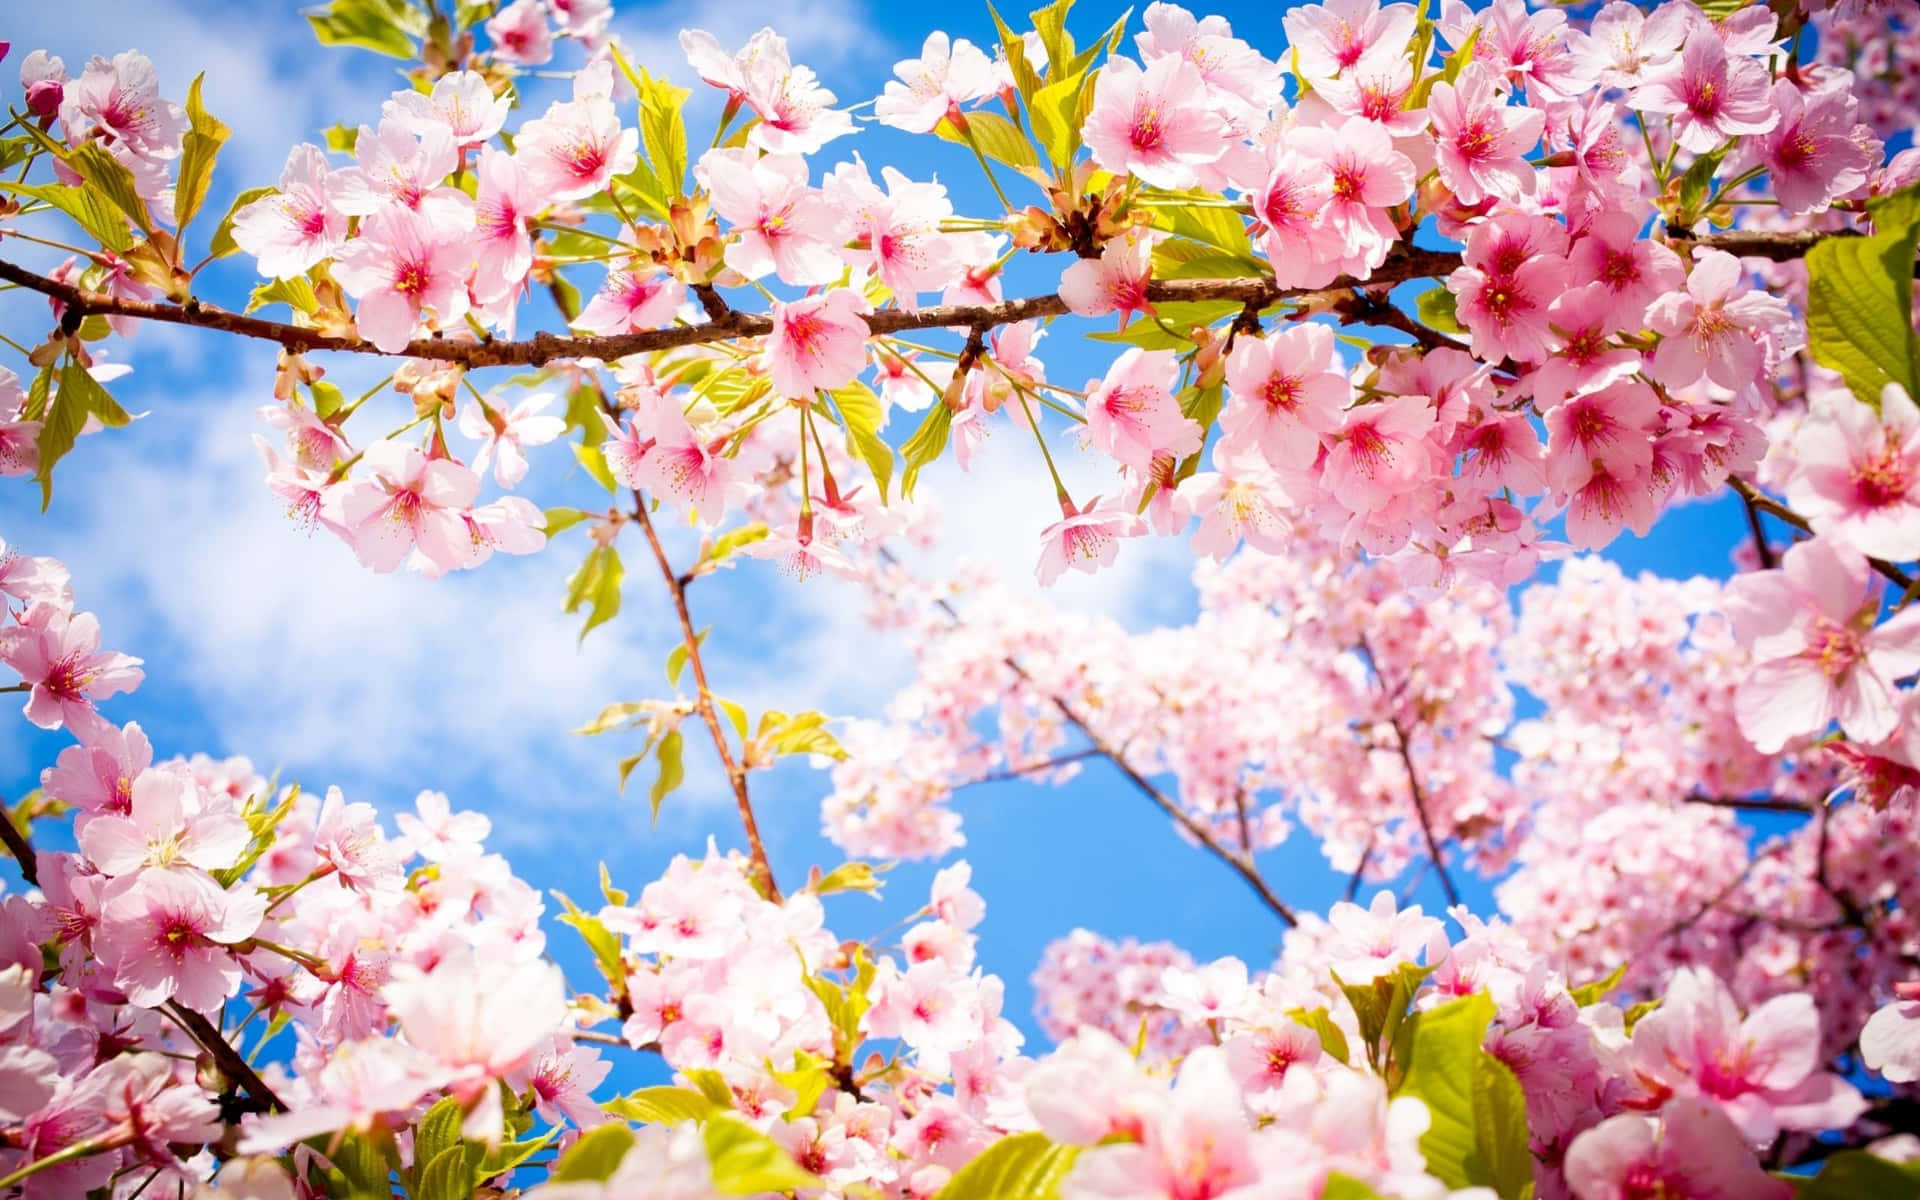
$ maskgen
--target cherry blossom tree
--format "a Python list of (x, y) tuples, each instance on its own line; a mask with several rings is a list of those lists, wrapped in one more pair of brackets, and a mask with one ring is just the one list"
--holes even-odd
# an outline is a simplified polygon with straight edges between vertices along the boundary
[[(488, 844), (490, 820), (429, 791), (388, 827), (372, 804), (154, 743), (114, 705), (144, 677), (27, 526), (0, 544), (0, 657), (29, 724), (71, 737), (0, 827), (24, 885), (0, 901), (0, 1195), (34, 1197), (896, 1197), (914, 1200), (1896, 1196), (1920, 1191), (1920, 687), (1920, 350), (1911, 305), (1920, 209), (1920, 19), (1877, 0), (1527, 5), (1324, 0), (1252, 30), (1159, 1), (1101, 31), (1060, 0), (981, 44), (935, 30), (870, 104), (848, 103), (765, 28), (740, 46), (688, 29), (679, 62), (639, 62), (610, 30), (609, 0), (333, 0), (308, 16), (320, 42), (403, 63), (377, 125), (337, 126), (216, 218), (206, 207), (230, 128), (135, 49), (77, 64), (26, 52), (0, 142), (0, 280), (45, 302), (45, 320), (0, 337), (0, 469), (53, 505), (58, 465), (133, 419), (113, 397), (115, 344), (159, 323), (280, 348), (259, 444), (267, 486), (297, 523), (346, 541), (364, 570), (442, 576), (508, 553), (579, 555), (563, 604), (590, 631), (619, 616), (628, 559), (660, 577), (678, 635), (666, 695), (612, 703), (581, 732), (621, 741), (657, 812), (707, 744), (738, 813), (738, 837), (555, 914)], [(1063, 929), (1034, 971), (1047, 1046), (1025, 1045), (975, 947), (982, 919), (954, 794), (993, 779), (1053, 783), (1101, 769), (1247, 888), (1273, 919), (1278, 955), (1262, 965)], [(880, 716), (748, 711), (719, 692), (693, 609), (703, 577), (755, 561), (858, 581), (874, 626), (911, 646), (916, 675)], [(997, 431), (1039, 446), (1037, 580), (1108, 569), (1140, 539), (1191, 536), (1198, 614), (1152, 633), (1014, 598), (990, 575), (918, 576), (895, 551), (939, 536), (919, 476)], [(1733, 579), (1631, 577), (1594, 553), (1684, 502), (1733, 494), (1751, 535)], [(773, 861), (755, 815), (756, 781), (789, 757), (811, 760), (838, 868)], [(906, 929), (844, 939), (821, 903), (906, 858), (943, 864)], [(877, 121), (980, 173), (998, 206), (970, 215), (940, 183), (862, 159), (853, 135)], [(1307, 912), (1256, 858), (1300, 832), (1350, 881), (1345, 902)], [(527, 449), (565, 440), (582, 467), (576, 506), (534, 506)], [(1076, 389), (1043, 359), (1069, 337), (1111, 347), (1106, 368)], [(1053, 456), (1076, 445), (1112, 472), (1099, 494), (1072, 494)], [(615, 1095), (605, 1080), (622, 1055), (655, 1060), (672, 1082)], [(214, 295), (205, 268), (230, 257), (258, 271), (250, 295)], [(327, 377), (356, 355), (393, 369), (358, 397)], [(548, 935), (583, 938), (598, 973), (567, 979)], [(689, 128), (692, 89), (717, 89), (718, 127)], [(1495, 880), (1496, 912), (1460, 903), (1467, 873)], [(698, 556), (676, 562), (668, 519), (700, 529)], [(1448, 900), (1438, 915), (1407, 901), (1423, 878)], [(542, 110), (526, 97), (557, 71), (564, 86)]]

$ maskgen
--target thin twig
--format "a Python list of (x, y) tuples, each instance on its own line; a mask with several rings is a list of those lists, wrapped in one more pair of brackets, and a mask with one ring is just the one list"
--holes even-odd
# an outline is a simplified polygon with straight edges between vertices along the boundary
[(1433, 864), (1450, 907), (1460, 904), (1461, 899), (1448, 870), (1438, 841), (1435, 836), (1427, 809), (1426, 798), (1411, 756), (1408, 740), (1399, 719), (1395, 716), (1390, 723), (1396, 737), (1396, 747), (1406, 772), (1412, 801)]
[[(1805, 517), (1761, 492), (1747, 481), (1737, 476), (1729, 475), (1727, 483), (1749, 507), (1774, 516), (1803, 533), (1812, 533), (1811, 524)], [(1916, 580), (1895, 564), (1879, 558), (1868, 558), (1868, 563), (1875, 571), (1904, 590), (1916, 588)]]
[(1059, 755), (1040, 761), (990, 772), (952, 786), (953, 790), (990, 783), (1016, 780), (1090, 758), (1101, 757), (1101, 752), (1097, 748), (1088, 748)]
[(636, 489), (633, 516), (643, 531), (661, 575), (670, 592), (695, 685), (694, 707), (708, 730), (730, 784), (748, 844), (756, 884), (769, 899), (778, 902), (780, 895), (750, 802), (746, 766), (735, 757), (713, 700), (700, 649), (700, 639), (692, 620), (686, 594), (687, 578), (674, 571), (649, 515), (645, 497)]
[(1785, 798), (1769, 797), (1748, 797), (1733, 795), (1713, 795), (1694, 793), (1686, 797), (1687, 803), (1742, 810), (1785, 813), (1805, 815), (1814, 811), (1814, 805), (1809, 802)]
[[(1109, 761), (1142, 793), (1206, 849), (1236, 872), (1268, 907), (1290, 928), (1298, 925), (1297, 915), (1267, 884), (1250, 854), (1238, 854), (1224, 844), (1148, 779), (1125, 758), (1124, 752), (1108, 743), (1065, 699), (1042, 688), (1017, 660), (1007, 655), (1001, 661), (1014, 675), (1050, 702), (1090, 743), (1094, 752)], [(945, 598), (935, 597), (932, 602), (955, 626), (963, 623), (960, 613)], [(890, 565), (899, 565), (899, 559), (883, 546), (878, 549), (879, 556)]]

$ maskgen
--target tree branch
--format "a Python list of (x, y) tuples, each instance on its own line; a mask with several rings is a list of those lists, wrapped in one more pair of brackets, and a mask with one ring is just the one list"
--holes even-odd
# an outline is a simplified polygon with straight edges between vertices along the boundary
[[(167, 1015), (212, 1057), (230, 1084), (244, 1088), (253, 1108), (258, 1111), (285, 1111), (286, 1106), (212, 1023), (203, 1015), (170, 1000), (162, 1006)], [(18, 863), (23, 877), (29, 886), (39, 887), (35, 853), (27, 836), (14, 824), (4, 802), (0, 800), (0, 839)]]
[[(723, 314), (725, 319), (617, 335), (565, 336), (542, 332), (528, 339), (467, 341), (436, 337), (414, 340), (396, 355), (455, 363), (471, 368), (498, 366), (537, 366), (563, 359), (588, 358), (610, 361), (634, 354), (762, 336), (772, 331), (770, 316), (732, 311), (711, 288), (695, 293), (710, 314)], [(388, 356), (366, 340), (237, 313), (195, 300), (182, 304), (115, 297), (54, 280), (0, 258), (0, 279), (56, 299), (79, 315), (123, 316), (215, 330), (278, 343), (290, 352), (329, 351)], [(1430, 250), (1401, 244), (1366, 278), (1343, 277), (1320, 289), (1280, 288), (1267, 276), (1150, 282), (1146, 297), (1155, 303), (1234, 300), (1254, 311), (1288, 299), (1349, 296), (1354, 288), (1388, 286), (1419, 278), (1444, 276), (1462, 264), (1459, 252)], [(1024, 320), (1062, 315), (1070, 311), (1057, 292), (987, 304), (882, 309), (864, 318), (874, 335), (947, 327), (989, 328)], [(1683, 238), (1690, 245), (1719, 247), (1737, 255), (1783, 261), (1797, 258), (1824, 238), (1850, 235), (1851, 231), (1797, 233), (1733, 232)]]
[[(1737, 476), (1729, 475), (1728, 484), (1741, 498), (1748, 508), (1751, 523), (1757, 532), (1758, 522), (1754, 512), (1766, 512), (1803, 533), (1812, 534), (1811, 524), (1805, 517), (1761, 492), (1747, 481)], [(1885, 578), (1906, 591), (1914, 590), (1916, 580), (1897, 565), (1882, 559), (1868, 558), (1869, 565)]]
[(1460, 904), (1460, 896), (1447, 868), (1441, 848), (1435, 836), (1427, 809), (1425, 795), (1410, 753), (1410, 747), (1403, 727), (1396, 716), (1390, 723), (1396, 738), (1396, 747), (1407, 776), (1411, 799), (1434, 867), (1450, 907)]
[(708, 730), (730, 784), (747, 840), (756, 884), (769, 899), (778, 902), (781, 898), (750, 802), (746, 767), (735, 757), (715, 705), (702, 660), (699, 636), (693, 624), (686, 595), (687, 580), (673, 569), (651, 520), (644, 496), (636, 489), (633, 516), (645, 535), (661, 575), (670, 592), (696, 689), (695, 708)]
[[(1053, 705), (1069, 723), (1088, 740), (1094, 753), (1107, 759), (1142, 793), (1206, 849), (1237, 873), (1264, 903), (1289, 928), (1297, 926), (1298, 918), (1294, 911), (1274, 893), (1261, 874), (1251, 854), (1238, 854), (1224, 844), (1127, 761), (1122, 751), (1108, 743), (1073, 708), (1065, 699), (1042, 688), (1016, 659), (1007, 655), (1002, 660), (1003, 665)], [(932, 602), (956, 626), (964, 623), (960, 614), (946, 599), (937, 597)], [(882, 545), (876, 552), (888, 564), (898, 565), (899, 559)]]

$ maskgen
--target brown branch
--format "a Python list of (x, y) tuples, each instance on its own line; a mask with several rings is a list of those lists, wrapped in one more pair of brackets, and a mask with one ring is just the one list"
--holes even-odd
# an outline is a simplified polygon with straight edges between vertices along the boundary
[[(605, 336), (565, 336), (542, 332), (526, 339), (471, 341), (434, 337), (411, 341), (398, 355), (460, 364), (467, 367), (536, 366), (563, 359), (588, 358), (611, 361), (628, 355), (767, 335), (773, 326), (769, 316), (733, 311), (710, 289), (695, 292), (710, 314), (725, 313), (713, 322)], [(0, 279), (59, 300), (77, 315), (123, 316), (214, 330), (278, 343), (290, 352), (328, 351), (388, 355), (366, 340), (237, 313), (195, 300), (182, 304), (115, 297), (54, 280), (0, 258)], [(1353, 288), (1387, 286), (1419, 278), (1444, 276), (1461, 265), (1461, 254), (1402, 245), (1365, 278), (1344, 277), (1318, 289), (1280, 288), (1267, 276), (1157, 281), (1148, 285), (1147, 298), (1155, 302), (1234, 300), (1253, 312), (1284, 300), (1348, 295)], [(873, 335), (882, 335), (945, 327), (985, 328), (1069, 312), (1057, 293), (975, 305), (940, 305), (917, 309), (885, 308), (864, 318)], [(1785, 260), (1797, 258), (1822, 239), (1846, 234), (1811, 231), (1804, 233), (1734, 232), (1687, 238), (1689, 244), (1715, 246), (1743, 256)]]
[(0, 798), (0, 841), (4, 841), (8, 850), (17, 861), (23, 879), (31, 887), (39, 887), (35, 853), (27, 837), (14, 823), (11, 813), (4, 800)]
[(953, 790), (990, 783), (1024, 779), (1034, 774), (1055, 769), (1078, 761), (1101, 756), (1101, 752), (1093, 747), (1063, 754), (1028, 764), (993, 771), (952, 786)]
[[(1002, 659), (1002, 664), (1052, 704), (1090, 743), (1094, 753), (1107, 759), (1143, 794), (1207, 850), (1235, 871), (1269, 909), (1288, 927), (1298, 926), (1298, 918), (1294, 911), (1274, 893), (1261, 874), (1251, 854), (1238, 854), (1224, 844), (1148, 779), (1126, 759), (1122, 750), (1111, 745), (1082, 718), (1065, 699), (1042, 688), (1016, 659), (1008, 655)], [(956, 626), (964, 623), (961, 614), (945, 598), (935, 597), (933, 603)], [(880, 559), (897, 566), (900, 560), (882, 545), (877, 551)]]
[[(170, 1000), (163, 1005), (164, 1012), (212, 1057), (230, 1084), (243, 1087), (254, 1111), (285, 1111), (286, 1106), (212, 1023), (203, 1015)], [(0, 799), (0, 839), (18, 863), (23, 877), (29, 886), (39, 887), (35, 854), (28, 837), (14, 824), (4, 802)]]
[(780, 895), (750, 802), (746, 766), (735, 757), (712, 696), (700, 650), (700, 639), (692, 620), (686, 594), (689, 579), (674, 571), (649, 515), (645, 498), (636, 488), (633, 515), (645, 535), (661, 575), (671, 595), (696, 689), (695, 708), (708, 730), (730, 784), (749, 847), (755, 883), (767, 898), (778, 903)]
[(1441, 848), (1433, 830), (1427, 809), (1426, 798), (1410, 753), (1410, 746), (1403, 727), (1396, 716), (1390, 723), (1396, 738), (1396, 749), (1405, 769), (1413, 805), (1434, 867), (1450, 907), (1461, 904), (1460, 896), (1447, 868)]
[(1692, 793), (1685, 798), (1687, 803), (1742, 810), (1772, 812), (1806, 815), (1814, 812), (1814, 805), (1804, 801), (1771, 797), (1749, 797)]
[[(1811, 524), (1805, 517), (1761, 492), (1745, 479), (1730, 474), (1728, 484), (1742, 499), (1749, 509), (1770, 514), (1803, 533), (1812, 534)], [(1875, 571), (1904, 590), (1911, 591), (1916, 587), (1916, 580), (1895, 564), (1882, 559), (1869, 557), (1867, 561)]]
[(287, 1107), (215, 1025), (204, 1015), (182, 1005), (177, 1000), (169, 1000), (163, 1006), (163, 1011), (204, 1050), (210, 1055), (230, 1085), (244, 1088), (254, 1111), (283, 1112)]

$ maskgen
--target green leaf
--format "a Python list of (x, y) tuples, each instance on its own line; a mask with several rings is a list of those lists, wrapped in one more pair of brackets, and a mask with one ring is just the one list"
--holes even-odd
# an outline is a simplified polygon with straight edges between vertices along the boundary
[(1860, 1200), (1870, 1197), (1874, 1200), (1920, 1200), (1920, 1162), (1895, 1163), (1875, 1156), (1864, 1150), (1846, 1150), (1832, 1155), (1813, 1179), (1801, 1181), (1795, 1200)]
[(618, 939), (598, 918), (579, 909), (565, 893), (553, 889), (552, 894), (565, 910), (557, 919), (577, 930), (592, 954), (598, 969), (617, 994), (625, 994), (627, 974)]
[(219, 224), (209, 244), (210, 257), (218, 258), (233, 254), (239, 249), (232, 232), (235, 219), (239, 212), (255, 201), (276, 193), (277, 189), (270, 187), (257, 187), (242, 191), (234, 200)]
[(1520, 1200), (1530, 1192), (1532, 1179), (1524, 1096), (1512, 1072), (1481, 1047), (1496, 1007), (1486, 993), (1476, 993), (1415, 1015), (1407, 1022), (1408, 1035), (1398, 1064), (1403, 1072), (1397, 1094), (1416, 1096), (1429, 1107), (1430, 1125), (1419, 1141), (1429, 1172), (1452, 1187), (1491, 1186), (1503, 1200)]
[(1074, 0), (1054, 0), (1054, 2), (1029, 14), (1048, 56), (1050, 73), (1057, 76), (1067, 71), (1075, 55), (1074, 40), (1065, 28), (1065, 22)]
[(560, 1136), (562, 1130), (557, 1127), (536, 1138), (506, 1142), (493, 1149), (475, 1146), (468, 1146), (470, 1158), (475, 1150), (481, 1151), (474, 1171), (476, 1178), (484, 1180), (509, 1173), (545, 1148)]
[(1583, 985), (1570, 988), (1570, 993), (1577, 1006), (1583, 1008), (1599, 1003), (1618, 986), (1628, 970), (1628, 964), (1624, 962), (1602, 979)]
[(1237, 209), (1220, 206), (1218, 197), (1206, 192), (1146, 189), (1141, 198), (1154, 203), (1150, 209), (1155, 227), (1211, 247), (1245, 264), (1235, 274), (1266, 274), (1268, 268), (1254, 253), (1248, 232), (1247, 217)]
[(1292, 1019), (1312, 1030), (1318, 1035), (1323, 1052), (1343, 1063), (1349, 1063), (1349, 1047), (1343, 1031), (1332, 1019), (1329, 1010), (1323, 1006), (1311, 1010), (1297, 1009), (1288, 1014)]
[(314, 401), (314, 413), (324, 420), (340, 410), (345, 404), (344, 394), (338, 386), (320, 379), (311, 384), (310, 388)]
[(1516, 1076), (1506, 1064), (1482, 1049), (1475, 1062), (1472, 1107), (1475, 1129), (1490, 1182), (1502, 1200), (1520, 1200), (1531, 1195), (1533, 1187), (1533, 1160), (1529, 1139), (1525, 1094)]
[(323, 134), (326, 149), (332, 152), (351, 155), (356, 152), (357, 146), (358, 128), (341, 124), (328, 127)]
[(66, 163), (131, 219), (145, 233), (153, 232), (153, 222), (144, 200), (140, 198), (132, 173), (101, 144), (90, 141), (66, 153)]
[(696, 564), (699, 573), (705, 573), (726, 564), (736, 552), (769, 536), (769, 529), (764, 523), (754, 522), (731, 530), (712, 540)]
[(815, 710), (789, 716), (775, 712), (764, 713), (755, 741), (762, 742), (777, 756), (808, 754), (821, 754), (838, 761), (846, 758), (846, 752), (826, 726), (829, 718)]
[(1915, 214), (1920, 184), (1869, 205), (1877, 233), (1869, 237), (1834, 237), (1821, 241), (1805, 256), (1809, 276), (1807, 311), (1808, 345), (1816, 361), (1841, 373), (1857, 398), (1877, 409), (1881, 393), (1888, 384), (1897, 384), (1913, 395), (1920, 394), (1920, 353), (1911, 326), (1913, 277), (1916, 245), (1920, 243), (1920, 217)]
[(786, 1119), (793, 1120), (812, 1114), (819, 1099), (835, 1082), (829, 1060), (804, 1050), (795, 1050), (793, 1056), (793, 1068), (786, 1070), (775, 1068), (771, 1059), (766, 1060), (769, 1073), (780, 1083), (795, 1092), (795, 1100), (785, 1111)]
[(596, 441), (596, 445), (583, 442), (570, 443), (577, 459), (590, 476), (611, 494), (617, 490), (618, 484), (612, 474)]
[(849, 862), (834, 869), (808, 885), (806, 889), (817, 896), (847, 891), (859, 891), (878, 896), (881, 884), (874, 866), (865, 862)]
[(610, 905), (624, 906), (628, 903), (629, 895), (625, 890), (617, 889), (612, 885), (610, 873), (605, 863), (601, 862), (599, 866), (600, 885), (603, 896)]
[(624, 569), (616, 550), (609, 546), (596, 546), (587, 556), (578, 571), (570, 578), (564, 611), (572, 615), (584, 606), (590, 609), (580, 635), (581, 641), (593, 629), (614, 617), (620, 609)]
[[(442, 1151), (427, 1159), (425, 1168), (419, 1171), (418, 1181), (409, 1193), (413, 1200), (472, 1200), (475, 1185), (465, 1146), (456, 1145)], [(420, 1158), (420, 1151), (415, 1149), (416, 1163)]]
[(662, 711), (662, 703), (655, 701), (634, 701), (630, 702), (618, 702), (606, 705), (594, 719), (573, 731), (578, 735), (593, 736), (618, 728), (631, 726), (640, 723), (640, 719)]
[(1356, 1013), (1362, 1040), (1368, 1052), (1369, 1061), (1379, 1065), (1379, 1049), (1392, 1046), (1406, 1019), (1413, 994), (1433, 968), (1404, 962), (1388, 973), (1362, 984), (1349, 984), (1334, 976)]
[[(1428, 75), (1417, 83), (1405, 103), (1406, 109), (1417, 109), (1425, 105), (1435, 83), (1445, 81), (1451, 85), (1457, 81), (1465, 66), (1473, 60), (1476, 44), (1484, 27), (1477, 26), (1471, 30), (1466, 38), (1445, 60), (1441, 71)], [(1421, 20), (1426, 20), (1425, 7), (1420, 5)], [(1422, 54), (1416, 61), (1424, 62), (1426, 57)], [(1295, 63), (1295, 74), (1298, 78), (1297, 57)]]
[(462, 1146), (461, 1126), (464, 1114), (460, 1102), (450, 1097), (434, 1104), (416, 1125), (414, 1137), (414, 1155), (416, 1164), (429, 1163), (447, 1150)]
[(713, 699), (715, 703), (725, 713), (743, 741), (748, 737), (749, 721), (744, 708), (737, 703), (715, 695)]
[(230, 127), (207, 113), (201, 99), (204, 72), (193, 80), (187, 93), (186, 110), (192, 127), (185, 136), (174, 200), (177, 229), (185, 229), (206, 198), (218, 152), (231, 134)]
[(1071, 164), (1082, 143), (1082, 122), (1078, 119), (1083, 96), (1090, 105), (1094, 84), (1094, 76), (1073, 74), (1042, 86), (1032, 99), (1029, 113), (1035, 136), (1053, 164), (1063, 171)]
[(545, 534), (550, 538), (579, 524), (594, 515), (584, 510), (568, 507), (553, 507), (545, 510)]
[(895, 458), (893, 448), (877, 433), (885, 420), (885, 411), (877, 394), (863, 383), (857, 380), (830, 393), (834, 407), (853, 447), (867, 465), (876, 483), (883, 505), (887, 502), (887, 494), (893, 471)]
[(901, 494), (906, 498), (911, 499), (919, 472), (926, 466), (937, 460), (944, 451), (949, 438), (953, 413), (942, 401), (935, 400), (920, 425), (902, 448), (905, 468), (901, 483)]
[(608, 1113), (626, 1119), (650, 1124), (677, 1125), (690, 1121), (704, 1120), (715, 1111), (715, 1106), (707, 1097), (691, 1089), (669, 1086), (646, 1087), (607, 1102), (603, 1107)]
[(573, 1181), (603, 1182), (610, 1178), (634, 1143), (633, 1131), (624, 1123), (607, 1123), (586, 1132), (555, 1163), (549, 1178), (554, 1183)]
[(89, 415), (95, 416), (105, 425), (112, 427), (124, 426), (132, 419), (76, 359), (69, 359), (60, 371), (58, 391), (44, 412), (37, 443), (38, 466), (33, 478), (42, 485), (43, 513), (50, 504), (53, 468), (72, 448)]
[(967, 128), (965, 133), (955, 125), (950, 116), (941, 119), (934, 132), (944, 140), (963, 145), (969, 144), (969, 133), (973, 144), (986, 157), (1023, 170), (1039, 170), (1043, 164), (1024, 133), (1010, 119), (990, 111), (979, 111), (964, 115)]
[(311, 283), (303, 276), (287, 279), (276, 279), (258, 285), (252, 292), (244, 312), (251, 313), (272, 303), (285, 303), (296, 312), (310, 315), (317, 312), (319, 305), (317, 296)]
[(937, 1195), (935, 1200), (1056, 1200), (1060, 1186), (1070, 1170), (1080, 1149), (1074, 1146), (1055, 1144), (1041, 1132), (1024, 1132), (1000, 1139), (958, 1170)]
[(784, 1149), (770, 1137), (734, 1118), (717, 1115), (708, 1119), (702, 1130), (710, 1161), (715, 1191), (727, 1196), (752, 1196), (764, 1192), (822, 1188), (825, 1182), (799, 1166)]
[(1024, 39), (1015, 34), (990, 2), (988, 8), (1000, 40), (1001, 50), (1007, 62), (1016, 88), (1024, 106), (1030, 109), (1033, 97), (1041, 85), (1040, 77), (1026, 57), (1026, 45)]
[(1369, 1185), (1353, 1177), (1337, 1172), (1332, 1172), (1328, 1176), (1321, 1194), (1321, 1200), (1382, 1200), (1381, 1196)]
[(389, 1175), (390, 1169), (385, 1157), (369, 1137), (358, 1132), (348, 1132), (337, 1138), (337, 1144), (328, 1144), (334, 1139), (321, 1139), (317, 1144), (323, 1147), (322, 1152), (345, 1182), (347, 1191), (356, 1200), (362, 1197), (390, 1197)]
[(729, 1110), (734, 1106), (732, 1092), (724, 1077), (716, 1070), (701, 1068), (689, 1068), (680, 1073), (718, 1109)]
[(46, 202), (73, 220), (90, 236), (104, 247), (117, 253), (123, 253), (130, 249), (132, 241), (125, 216), (101, 193), (89, 187), (64, 185), (56, 183), (36, 185), (0, 181), (0, 188)]
[(1441, 285), (1420, 293), (1416, 299), (1416, 312), (1419, 320), (1431, 329), (1451, 335), (1464, 335), (1466, 331), (1459, 321), (1457, 314), (1457, 299), (1451, 291)]
[(1138, 346), (1148, 349), (1191, 350), (1193, 345), (1182, 332), (1198, 325), (1210, 325), (1238, 314), (1244, 306), (1232, 301), (1196, 301), (1191, 302), (1169, 302), (1156, 305), (1161, 320), (1173, 333), (1152, 320), (1137, 319), (1121, 331), (1100, 331), (1087, 335), (1094, 340)]
[(413, 37), (424, 31), (424, 21), (402, 0), (332, 0), (323, 11), (305, 14), (321, 44), (357, 46), (394, 58), (412, 59), (418, 51)]
[(665, 798), (680, 785), (684, 778), (684, 768), (682, 759), (683, 739), (679, 729), (675, 728), (666, 734), (658, 744), (656, 755), (660, 770), (650, 793), (650, 802), (653, 818), (656, 823), (660, 808)]
[[(666, 674), (669, 684), (677, 688), (679, 684), (679, 680), (690, 655), (690, 650), (686, 643), (682, 642), (674, 647), (669, 654), (666, 665)], [(701, 645), (712, 628), (710, 626), (697, 633), (695, 640), (695, 646)]]

